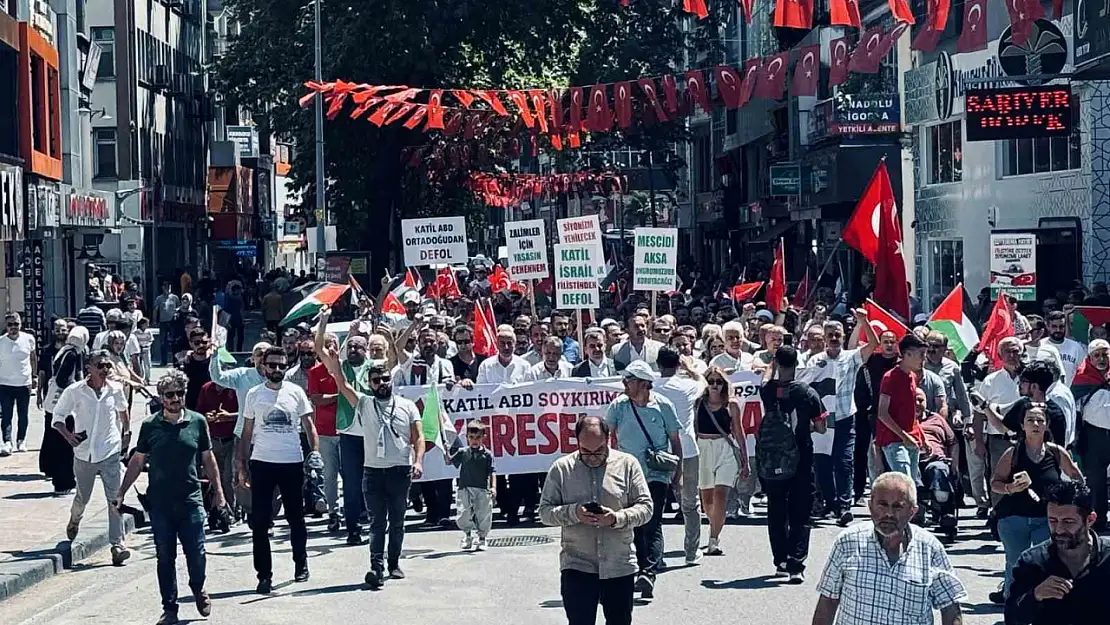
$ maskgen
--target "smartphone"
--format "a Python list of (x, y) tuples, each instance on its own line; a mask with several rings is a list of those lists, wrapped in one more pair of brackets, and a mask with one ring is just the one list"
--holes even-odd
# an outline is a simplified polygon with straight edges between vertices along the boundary
[(80, 442), (84, 442), (88, 438), (88, 434), (86, 431), (82, 431), (75, 434), (75, 438)]
[(794, 343), (794, 337), (792, 333), (787, 332), (783, 336), (783, 345), (792, 346)]
[(604, 513), (599, 503), (594, 501), (584, 504), (583, 508), (588, 512), (592, 514), (599, 515)]

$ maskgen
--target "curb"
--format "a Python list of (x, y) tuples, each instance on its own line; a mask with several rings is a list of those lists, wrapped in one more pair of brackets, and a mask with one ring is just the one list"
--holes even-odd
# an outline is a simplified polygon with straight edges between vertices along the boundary
[[(12, 553), (12, 559), (0, 562), (0, 603), (27, 589), (56, 575), (109, 546), (108, 530), (106, 518), (85, 527), (76, 541), (63, 540), (51, 546)], [(136, 518), (130, 514), (123, 514), (123, 520), (125, 537), (136, 529)]]

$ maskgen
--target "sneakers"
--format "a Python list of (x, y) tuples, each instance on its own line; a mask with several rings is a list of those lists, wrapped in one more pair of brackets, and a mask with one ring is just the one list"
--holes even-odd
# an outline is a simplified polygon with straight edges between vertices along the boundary
[(310, 573), (307, 565), (305, 565), (296, 567), (294, 582), (299, 583), (307, 582), (310, 578)]
[(846, 510), (840, 514), (837, 521), (837, 525), (841, 527), (846, 527), (854, 521), (854, 515), (850, 510)]
[(374, 569), (366, 573), (364, 580), (371, 590), (375, 590), (380, 589), (383, 585), (383, 576), (380, 570)]
[(207, 617), (211, 614), (212, 604), (209, 594), (203, 590), (196, 594), (195, 602), (198, 613), (203, 617)]
[(18, 441), (16, 451), (23, 453), (29, 451), (27, 446), (26, 441)]
[(474, 538), (470, 533), (466, 533), (463, 538), (461, 544), (461, 549), (465, 551), (471, 550), (474, 546)]
[(389, 578), (399, 580), (405, 579), (406, 576), (402, 569), (399, 566), (399, 564), (393, 564), (388, 567)]
[(125, 545), (115, 545), (111, 547), (111, 554), (112, 564), (115, 566), (122, 566), (125, 561), (130, 558), (130, 552)]
[(68, 540), (73, 541), (77, 537), (79, 529), (80, 522), (78, 521), (70, 520), (66, 527), (66, 535)]
[(10, 442), (4, 441), (6, 442), (0, 443), (0, 457), (6, 457), (11, 455), (12, 451), (12, 447)]
[(477, 543), (476, 548), (477, 551), (485, 551), (487, 547), (486, 537), (480, 536)]
[(804, 573), (800, 572), (790, 573), (787, 583), (793, 585), (798, 585), (803, 584), (805, 580)]
[(776, 565), (775, 574), (771, 577), (778, 579), (788, 578), (790, 575), (787, 570), (786, 563), (781, 563)]
[(998, 591), (991, 592), (988, 597), (991, 603), (998, 605), (1004, 605), (1006, 602), (1006, 598), (1004, 592), (1001, 590), (996, 590)]
[(719, 538), (710, 538), (706, 551), (706, 555), (713, 556), (718, 556), (723, 555), (723, 551), (719, 543)]
[(255, 590), (259, 594), (270, 594), (272, 590), (272, 579), (268, 578), (260, 579)]
[(331, 533), (335, 533), (340, 532), (342, 528), (340, 518), (337, 516), (333, 516), (329, 518), (329, 523), (327, 527), (327, 531)]
[(349, 546), (357, 546), (365, 544), (366, 540), (358, 533), (351, 533), (347, 535), (346, 544)]
[(654, 581), (642, 575), (637, 578), (635, 583), (634, 590), (641, 593), (641, 599), (652, 599), (654, 596)]
[(318, 499), (314, 505), (314, 510), (316, 514), (321, 514), (328, 512), (328, 505), (326, 500), (322, 499)]
[(685, 558), (685, 562), (687, 566), (697, 565), (703, 556), (703, 554), (699, 551), (691, 555), (689, 555)]

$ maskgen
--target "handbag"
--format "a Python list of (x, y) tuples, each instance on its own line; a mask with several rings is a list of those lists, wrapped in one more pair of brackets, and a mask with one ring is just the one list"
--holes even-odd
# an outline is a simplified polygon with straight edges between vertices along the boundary
[(645, 463), (648, 469), (657, 471), (672, 472), (677, 470), (681, 459), (676, 455), (667, 451), (653, 449), (654, 445), (650, 435), (639, 416), (634, 403), (629, 399), (629, 404), (632, 408), (635, 417), (650, 447), (646, 452)]
[[(733, 438), (731, 434), (725, 432), (715, 418), (711, 418), (710, 420), (719, 434), (724, 438), (733, 452), (737, 462), (738, 469), (743, 466), (743, 462), (741, 460), (741, 452), (746, 456), (746, 449), (742, 451), (739, 446), (738, 442)], [(700, 410), (702, 406), (700, 399), (698, 405), (698, 410)]]

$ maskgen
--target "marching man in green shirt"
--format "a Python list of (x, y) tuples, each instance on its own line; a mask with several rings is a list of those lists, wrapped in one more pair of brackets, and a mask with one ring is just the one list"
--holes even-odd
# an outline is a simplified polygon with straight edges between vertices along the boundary
[(129, 463), (114, 504), (117, 508), (145, 465), (148, 471), (148, 485), (147, 492), (151, 526), (156, 548), (158, 581), (164, 611), (157, 625), (169, 625), (177, 622), (176, 546), (179, 540), (186, 558), (190, 586), (200, 615), (206, 617), (211, 613), (211, 600), (204, 587), (206, 571), (205, 536), (204, 525), (206, 516), (198, 471), (198, 460), (202, 463), (209, 483), (215, 490), (214, 505), (217, 510), (226, 505), (205, 416), (183, 408), (188, 379), (185, 374), (172, 369), (157, 382), (157, 389), (164, 409), (142, 422), (135, 451)]

